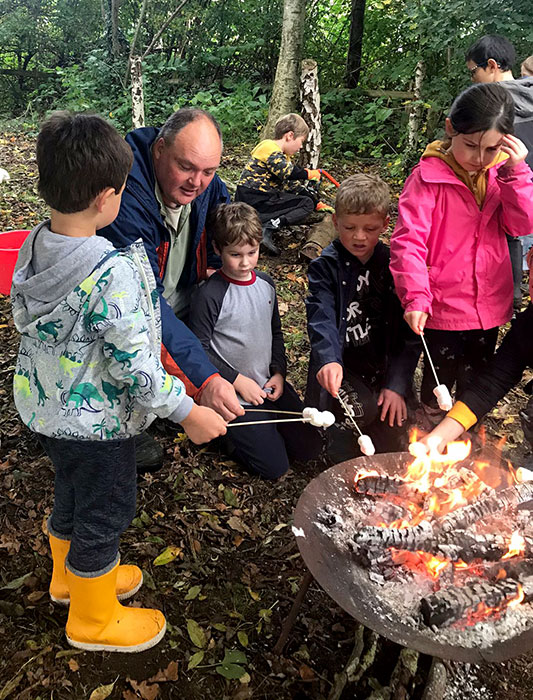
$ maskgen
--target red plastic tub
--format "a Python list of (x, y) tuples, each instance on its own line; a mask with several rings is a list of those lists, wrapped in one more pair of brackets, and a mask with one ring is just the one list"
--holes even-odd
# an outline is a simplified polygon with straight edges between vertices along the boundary
[(28, 235), (31, 232), (27, 230), (17, 230), (15, 231), (9, 231), (0, 233), (0, 294), (10, 294), (13, 273), (20, 248)]

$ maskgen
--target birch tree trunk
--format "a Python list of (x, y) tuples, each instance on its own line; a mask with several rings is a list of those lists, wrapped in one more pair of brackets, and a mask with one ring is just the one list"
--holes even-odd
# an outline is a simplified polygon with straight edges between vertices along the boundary
[(301, 150), (301, 155), (300, 160), (302, 165), (313, 169), (317, 168), (319, 159), (321, 143), (321, 123), (320, 96), (318, 82), (318, 73), (316, 61), (309, 59), (305, 59), (302, 64), (300, 87), (300, 99), (302, 107), (302, 116), (309, 127), (309, 135)]
[(346, 77), (345, 82), (347, 88), (353, 88), (357, 87), (360, 75), (361, 69), (362, 46), (364, 27), (364, 19), (366, 0), (352, 0), (351, 9), (351, 13), (349, 43), (346, 66)]
[(414, 153), (418, 147), (420, 124), (422, 112), (422, 106), (419, 102), (421, 95), (422, 86), (425, 75), (425, 66), (424, 62), (421, 58), (417, 64), (415, 69), (414, 88), (414, 97), (415, 103), (411, 106), (409, 114), (408, 127), (407, 148), (409, 152)]
[(278, 118), (295, 110), (299, 89), (299, 69), (302, 49), (305, 15), (305, 8), (306, 0), (284, 0), (282, 31), (280, 50), (274, 82), (272, 96), (270, 102), (268, 119), (262, 134), (262, 138), (270, 138), (273, 134), (274, 125)]
[(132, 109), (132, 121), (133, 129), (139, 128), (145, 126), (144, 103), (143, 83), (142, 70), (142, 58), (137, 55), (131, 57), (131, 61), (130, 65), (131, 71), (131, 87)]

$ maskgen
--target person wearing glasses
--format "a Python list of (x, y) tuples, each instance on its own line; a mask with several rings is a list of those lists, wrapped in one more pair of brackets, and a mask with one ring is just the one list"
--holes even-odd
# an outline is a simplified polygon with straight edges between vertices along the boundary
[[(485, 35), (475, 42), (466, 52), (466, 64), (473, 82), (477, 83), (500, 82), (510, 93), (513, 99), (515, 110), (514, 130), (516, 135), (525, 145), (528, 150), (526, 162), (533, 170), (533, 77), (526, 77), (515, 80), (512, 71), (516, 58), (515, 48), (506, 38), (496, 35)], [(523, 267), (522, 238), (507, 236), (513, 272), (513, 306), (515, 311), (520, 311), (522, 304), (522, 292), (521, 287)], [(528, 236), (523, 239), (525, 252), (532, 245), (533, 240)]]

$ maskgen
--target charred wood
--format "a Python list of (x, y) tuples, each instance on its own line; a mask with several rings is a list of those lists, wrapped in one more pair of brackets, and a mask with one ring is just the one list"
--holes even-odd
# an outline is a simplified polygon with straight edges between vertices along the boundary
[(469, 612), (475, 612), (481, 603), (491, 608), (497, 608), (516, 597), (519, 585), (517, 581), (510, 579), (492, 583), (482, 581), (459, 587), (451, 586), (421, 600), (421, 611), (424, 622), (427, 626), (443, 627), (461, 619)]
[(392, 547), (399, 549), (407, 549), (411, 550), (424, 549), (426, 544), (434, 539), (434, 532), (432, 524), (427, 521), (423, 521), (414, 527), (398, 528), (386, 528), (375, 526), (370, 526), (362, 527), (358, 532), (354, 534), (353, 541), (355, 545), (372, 548), (379, 547), (385, 548)]
[(522, 503), (533, 499), (533, 482), (526, 482), (495, 492), (489, 496), (481, 497), (474, 503), (453, 511), (436, 522), (447, 533), (458, 529), (463, 529), (487, 516), (500, 511), (515, 507)]

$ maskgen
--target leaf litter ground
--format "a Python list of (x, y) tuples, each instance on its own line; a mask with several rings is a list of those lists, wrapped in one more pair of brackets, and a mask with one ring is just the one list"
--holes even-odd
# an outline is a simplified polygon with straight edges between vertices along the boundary
[[(132, 604), (162, 608), (168, 622), (167, 636), (157, 648), (135, 655), (84, 653), (69, 647), (63, 638), (67, 611), (50, 604), (47, 591), (51, 567), (44, 527), (52, 505), (53, 471), (33, 435), (20, 423), (13, 404), (11, 383), (18, 341), (11, 317), (9, 299), (0, 296), (0, 336), (3, 350), (0, 359), (0, 634), (4, 646), (0, 661), (0, 699), (31, 700), (78, 698), (138, 698), (231, 699), (262, 698), (309, 700), (327, 699), (336, 675), (343, 669), (353, 647), (355, 623), (314, 583), (310, 587), (282, 658), (271, 653), (305, 571), (290, 528), (293, 508), (306, 485), (326, 464), (299, 465), (274, 484), (247, 474), (214, 447), (194, 448), (167, 423), (157, 422), (152, 431), (166, 450), (163, 470), (139, 480), (137, 516), (121, 541), (122, 562), (136, 562), (144, 571), (145, 583)], [(292, 383), (304, 389), (309, 348), (305, 328), (306, 267), (296, 255), (308, 229), (304, 225), (282, 235), (283, 256), (259, 261), (277, 282)], [(11, 182), (0, 186), (0, 230), (32, 227), (47, 215), (36, 191), (35, 139), (25, 133), (0, 133), (2, 166), (10, 172)], [(454, 665), (448, 698), (533, 698), (533, 672), (528, 655), (509, 662), (477, 669)], [(517, 412), (526, 399), (521, 389), (516, 389), (487, 420), (489, 431), (507, 439), (508, 458), (521, 460), (525, 453)], [(246, 157), (246, 149), (226, 154), (221, 175), (235, 182)], [(325, 165), (338, 179), (364, 166), (345, 163)], [(373, 694), (370, 685), (359, 686), (349, 697), (366, 698)], [(398, 183), (391, 183), (397, 197)]]

